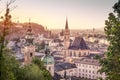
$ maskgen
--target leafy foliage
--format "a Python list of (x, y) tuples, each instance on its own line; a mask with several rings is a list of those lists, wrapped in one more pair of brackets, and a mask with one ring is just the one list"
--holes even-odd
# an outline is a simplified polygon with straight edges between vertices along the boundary
[(39, 67), (42, 72), (45, 79), (43, 80), (52, 80), (52, 77), (48, 70), (46, 70), (46, 69), (43, 62), (39, 59), (38, 58), (34, 58), (33, 61), (33, 63)]
[(118, 15), (115, 15), (114, 13), (110, 13), (108, 18), (109, 19), (105, 21), (105, 26), (106, 24), (105, 28), (104, 28), (107, 39), (108, 40), (110, 45), (109, 46), (106, 53), (105, 52), (105, 57), (104, 59), (100, 59), (100, 62), (102, 67), (100, 71), (101, 73), (105, 72), (107, 77), (106, 79), (109, 80), (120, 80), (120, 15), (119, 17), (120, 13), (119, 10), (120, 8), (120, 0), (119, 1), (119, 2), (114, 5), (114, 7), (113, 7), (115, 12), (117, 12)]

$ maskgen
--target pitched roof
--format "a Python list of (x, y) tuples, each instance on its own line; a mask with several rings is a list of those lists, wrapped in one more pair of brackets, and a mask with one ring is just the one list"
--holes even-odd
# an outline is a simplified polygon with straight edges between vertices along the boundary
[(67, 63), (59, 63), (61, 64), (56, 64), (55, 67), (55, 71), (60, 71), (70, 69), (77, 68), (75, 64)]
[(71, 45), (70, 44), (69, 49), (77, 50), (81, 49), (82, 50), (88, 50), (89, 48), (86, 43), (82, 37), (75, 37), (75, 39)]

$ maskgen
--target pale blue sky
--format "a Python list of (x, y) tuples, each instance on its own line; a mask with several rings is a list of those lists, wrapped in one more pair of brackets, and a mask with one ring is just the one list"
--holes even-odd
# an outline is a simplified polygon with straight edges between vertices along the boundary
[[(43, 25), (43, 26), (47, 26), (50, 29), (54, 29), (52, 28), (59, 29), (63, 29), (65, 26), (66, 16), (67, 16), (70, 29), (89, 29), (94, 27), (97, 28), (104, 27), (104, 23), (107, 18), (109, 13), (113, 11), (112, 6), (119, 0), (16, 0), (16, 2), (12, 5), (11, 6), (17, 5), (18, 7), (13, 11), (12, 12), (13, 17), (14, 17), (13, 21), (14, 21), (18, 20), (14, 18), (20, 17), (19, 18), (19, 21), (22, 22), (27, 22), (29, 17), (30, 17), (32, 22), (36, 22)], [(0, 3), (0, 9), (2, 9), (6, 7), (4, 6), (6, 1), (10, 1), (8, 0), (2, 0)], [(3, 11), (2, 13), (4, 13)], [(2, 5), (2, 8), (1, 7)]]

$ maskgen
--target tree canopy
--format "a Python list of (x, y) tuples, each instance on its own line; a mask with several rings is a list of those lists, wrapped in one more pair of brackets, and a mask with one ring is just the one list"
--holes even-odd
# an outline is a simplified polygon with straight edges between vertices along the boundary
[[(115, 3), (114, 7), (113, 5), (114, 12), (109, 14), (108, 20), (105, 21), (105, 25), (106, 25), (104, 29), (106, 36), (107, 39), (109, 43), (109, 47), (108, 48), (106, 53), (105, 51), (105, 57), (104, 59), (100, 59), (100, 63), (102, 67), (100, 71), (101, 73), (105, 72), (106, 76), (106, 80), (120, 80), (120, 0), (116, 3)], [(117, 12), (117, 16), (116, 14)]]

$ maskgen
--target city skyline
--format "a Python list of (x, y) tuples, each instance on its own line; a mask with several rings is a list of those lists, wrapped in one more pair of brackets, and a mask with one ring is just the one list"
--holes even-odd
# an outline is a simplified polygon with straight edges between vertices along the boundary
[[(29, 0), (16, 0), (16, 1), (13, 5), (12, 3), (13, 8), (16, 4), (18, 7), (14, 9), (11, 13), (13, 17), (13, 21), (15, 22), (19, 20), (19, 22), (28, 22), (29, 18), (31, 18), (31, 22), (35, 22), (40, 24), (46, 27), (46, 25), (48, 29), (64, 29), (66, 18), (67, 16), (68, 20), (68, 24), (70, 29), (85, 29), (100, 28), (104, 27), (105, 20), (107, 19), (109, 13), (113, 11), (112, 7), (118, 0), (99, 0), (94, 0), (90, 1), (86, 0), (51, 0), (53, 1), (47, 0), (33, 0), (35, 1)], [(2, 11), (0, 15), (3, 15), (4, 13), (4, 11), (5, 5), (8, 0), (1, 0), (0, 5), (1, 6), (2, 6), (0, 11)]]

